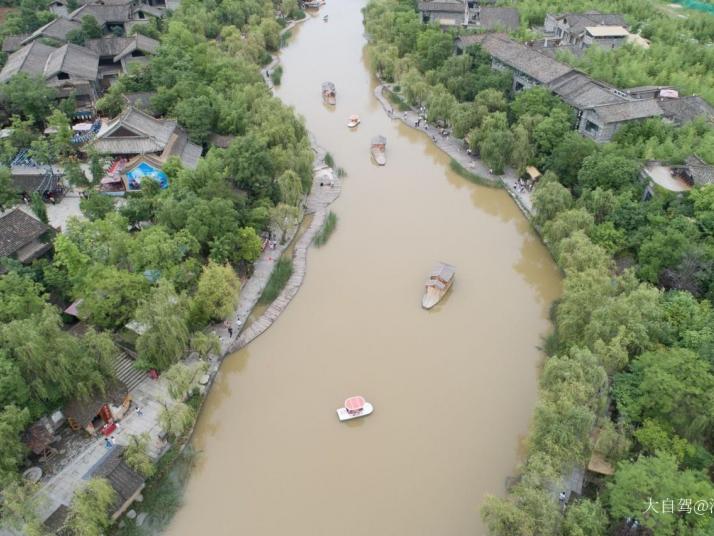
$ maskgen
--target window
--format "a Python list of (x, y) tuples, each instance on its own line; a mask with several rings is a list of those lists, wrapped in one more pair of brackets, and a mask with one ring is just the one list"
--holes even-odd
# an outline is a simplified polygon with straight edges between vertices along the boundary
[(596, 134), (599, 132), (600, 128), (599, 126), (589, 120), (586, 120), (585, 127), (585, 131), (592, 134)]
[(67, 73), (63, 72), (61, 72), (57, 75), (59, 80), (68, 80), (70, 77)]

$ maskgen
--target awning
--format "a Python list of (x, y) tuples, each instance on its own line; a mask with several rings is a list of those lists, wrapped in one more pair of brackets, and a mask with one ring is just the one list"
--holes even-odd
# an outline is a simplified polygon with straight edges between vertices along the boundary
[(73, 316), (78, 318), (79, 316), (78, 312), (78, 308), (84, 300), (80, 299), (74, 302), (68, 307), (64, 310), (64, 313), (68, 315)]
[(93, 125), (93, 123), (85, 122), (81, 122), (83, 123), (78, 123), (74, 125), (73, 125), (72, 129), (75, 131), (80, 132), (86, 132), (91, 130)]
[(361, 396), (357, 396), (349, 398), (345, 401), (345, 407), (348, 411), (353, 412), (362, 410), (365, 404), (365, 399)]

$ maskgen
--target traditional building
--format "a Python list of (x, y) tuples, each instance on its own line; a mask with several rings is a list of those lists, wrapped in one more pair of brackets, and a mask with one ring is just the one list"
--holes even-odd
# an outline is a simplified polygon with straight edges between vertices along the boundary
[(155, 54), (159, 46), (159, 41), (137, 33), (130, 37), (107, 36), (99, 39), (86, 40), (85, 47), (98, 55), (99, 59), (98, 79), (101, 87), (106, 89), (117, 79), (120, 74), (128, 72), (130, 64), (144, 64), (148, 61), (150, 56)]
[(145, 479), (125, 463), (122, 456), (125, 450), (124, 446), (114, 446), (108, 455), (99, 462), (88, 474), (88, 478), (105, 478), (116, 493), (116, 498), (111, 508), (111, 519), (114, 521), (120, 517), (140, 495), (145, 486)]
[(629, 122), (655, 117), (659, 117), (677, 124), (682, 124), (700, 117), (714, 122), (714, 108), (698, 96), (680, 97), (678, 92), (669, 87), (651, 86), (622, 90), (600, 81), (595, 80), (533, 47), (516, 42), (502, 34), (483, 34), (459, 37), (456, 41), (457, 50), (463, 50), (469, 46), (477, 44), (492, 56), (493, 69), (506, 70), (512, 73), (514, 92), (540, 85), (546, 87), (574, 109), (576, 118), (574, 127), (582, 134), (599, 142), (608, 142), (621, 126)]
[(50, 40), (59, 44), (66, 43), (68, 39), (68, 35), (72, 32), (81, 28), (80, 22), (70, 20), (63, 18), (57, 18), (36, 30), (23, 40), (21, 44), (25, 45), (41, 38), (45, 40)]
[(520, 26), (520, 17), (517, 9), (502, 7), (485, 7), (480, 4), (484, 3), (473, 0), (428, 0), (419, 2), (418, 6), (423, 23), (435, 22), (443, 27), (450, 27), (457, 26), (490, 30), (517, 30)]
[(202, 153), (202, 148), (188, 140), (187, 132), (172, 120), (157, 119), (134, 108), (130, 107), (116, 118), (101, 129), (94, 140), (88, 145), (102, 154), (129, 157), (148, 154), (157, 155), (163, 163), (172, 156), (178, 156), (186, 167), (195, 168)]
[(23, 263), (28, 263), (48, 252), (52, 247), (51, 243), (42, 239), (52, 232), (51, 228), (32, 216), (31, 216), (17, 207), (0, 218), (0, 258), (7, 257), (15, 259)]
[(581, 48), (585, 48), (594, 45), (610, 48), (618, 47), (626, 43), (629, 35), (628, 27), (622, 15), (618, 14), (604, 14), (597, 11), (591, 11), (583, 13), (547, 14), (544, 23), (544, 31), (546, 38), (554, 40), (561, 45), (574, 45)]

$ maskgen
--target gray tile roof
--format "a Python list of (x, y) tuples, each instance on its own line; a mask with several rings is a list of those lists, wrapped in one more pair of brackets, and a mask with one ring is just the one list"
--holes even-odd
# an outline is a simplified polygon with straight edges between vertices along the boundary
[(41, 37), (50, 38), (65, 42), (67, 40), (67, 36), (71, 31), (81, 29), (81, 23), (60, 17), (39, 28), (23, 41), (23, 45)]
[(25, 73), (31, 76), (43, 76), (45, 65), (51, 53), (57, 49), (38, 42), (32, 42), (10, 55), (5, 65), (0, 73), (0, 82), (5, 82), (15, 75), (21, 72)]
[(517, 30), (520, 26), (520, 18), (519, 13), (516, 8), (498, 7), (481, 7), (478, 12), (478, 26), (485, 29), (494, 29), (501, 28), (505, 30)]
[(663, 112), (656, 99), (640, 99), (618, 103), (592, 107), (592, 108), (601, 120), (606, 124), (615, 123), (645, 118), (662, 116)]
[(692, 155), (685, 159), (685, 163), (688, 168), (695, 185), (702, 186), (710, 184), (714, 184), (714, 166), (708, 164), (696, 155)]
[(460, 0), (442, 0), (438, 1), (429, 1), (419, 2), (418, 9), (423, 12), (442, 12), (463, 13), (465, 9), (464, 1)]
[(501, 62), (525, 74), (543, 84), (547, 84), (573, 70), (572, 68), (531, 48), (498, 34), (488, 34), (480, 45), (495, 58)]
[(590, 108), (597, 105), (621, 103), (629, 100), (614, 93), (615, 89), (603, 83), (595, 81), (588, 76), (577, 71), (573, 71), (551, 82), (548, 86), (552, 91), (563, 99), (568, 104), (580, 110)]
[(51, 229), (51, 228), (18, 208), (16, 208), (0, 218), (0, 257), (12, 256), (19, 250), (32, 242)]
[(105, 478), (116, 492), (117, 496), (113, 506), (114, 512), (118, 510), (133, 496), (144, 487), (145, 479), (126, 464), (122, 458), (125, 448), (121, 446), (115, 446), (89, 473), (90, 478), (94, 477), (99, 478)]
[(67, 73), (72, 79), (89, 80), (96, 80), (98, 71), (99, 56), (94, 52), (86, 48), (72, 44), (67, 44), (52, 52), (47, 61), (44, 72), (45, 78), (50, 78), (62, 73)]
[(119, 5), (86, 4), (80, 7), (73, 12), (69, 14), (68, 18), (74, 21), (81, 21), (84, 16), (90, 15), (94, 17), (100, 25), (111, 23), (123, 23), (130, 20), (132, 8), (129, 4)]
[(659, 105), (664, 112), (665, 117), (679, 124), (686, 123), (700, 117), (702, 117), (709, 121), (714, 120), (714, 108), (702, 98), (698, 96), (687, 96), (676, 99), (664, 98), (659, 100)]
[(24, 40), (28, 38), (30, 34), (21, 34), (8, 36), (3, 40), (2, 51), (6, 53), (11, 53), (16, 51), (20, 49)]
[(134, 41), (134, 37), (126, 37), (107, 36), (97, 39), (90, 39), (85, 42), (84, 46), (93, 51), (103, 58), (112, 58), (127, 47), (130, 43)]
[(606, 14), (595, 11), (581, 13), (568, 13), (556, 16), (557, 19), (565, 21), (570, 28), (571, 33), (578, 34), (584, 32), (586, 27), (593, 26), (620, 26), (627, 27), (624, 17), (620, 14)]
[(91, 145), (100, 153), (120, 155), (162, 153), (162, 160), (174, 155), (179, 156), (186, 166), (193, 168), (197, 165), (198, 159), (202, 153), (201, 147), (189, 141), (185, 131), (177, 125), (175, 121), (155, 118), (130, 106), (128, 109), (99, 132)]
[(160, 43), (154, 39), (137, 33), (132, 37), (130, 42), (122, 49), (118, 52), (112, 60), (116, 62), (138, 50), (146, 54), (155, 54), (159, 47)]

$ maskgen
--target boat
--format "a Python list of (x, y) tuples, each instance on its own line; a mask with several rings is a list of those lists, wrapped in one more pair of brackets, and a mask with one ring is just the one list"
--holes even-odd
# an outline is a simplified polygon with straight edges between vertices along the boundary
[(373, 138), (371, 142), (371, 153), (373, 158), (378, 165), (382, 166), (386, 164), (386, 139), (383, 135), (378, 135)]
[(361, 123), (360, 118), (358, 115), (351, 115), (347, 124), (348, 128), (354, 128)]
[(330, 105), (336, 105), (336, 91), (334, 83), (327, 81), (322, 84), (322, 92), (323, 102)]
[(323, 16), (323, 21), (326, 22), (328, 21), (328, 16), (327, 14)]
[(344, 407), (337, 409), (337, 414), (340, 421), (346, 421), (366, 416), (372, 413), (375, 408), (361, 396), (354, 396), (345, 400)]
[(430, 309), (440, 302), (442, 298), (446, 295), (453, 282), (455, 274), (455, 267), (446, 263), (440, 262), (433, 269), (425, 285), (425, 292), (422, 299), (422, 307), (426, 309)]
[(325, 4), (325, 1), (317, 0), (310, 0), (312, 1), (303, 2), (303, 7), (305, 8), (316, 9), (320, 7)]

